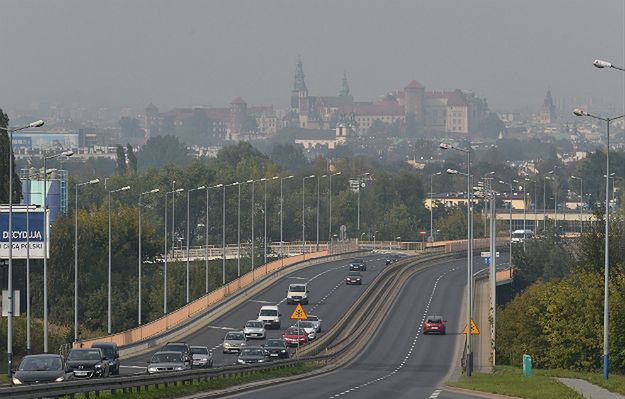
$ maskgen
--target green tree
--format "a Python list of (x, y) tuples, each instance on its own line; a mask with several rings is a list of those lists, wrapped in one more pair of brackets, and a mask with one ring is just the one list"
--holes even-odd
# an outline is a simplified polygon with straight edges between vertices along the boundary
[(116, 172), (121, 175), (125, 175), (127, 170), (126, 159), (124, 148), (122, 145), (117, 145), (116, 148)]
[[(13, 177), (12, 181), (13, 185), (12, 189), (13, 191), (12, 195), (13, 203), (19, 203), (21, 200), (21, 182), (17, 174), (14, 154), (10, 151), (11, 147), (9, 141), (9, 134), (4, 130), (0, 129), (0, 203), (8, 204), (9, 200), (9, 162), (11, 162), (13, 166)], [(4, 128), (8, 128), (9, 124), (9, 118), (0, 108), (0, 127)]]
[(135, 173), (137, 173), (137, 159), (134, 152), (133, 147), (129, 144), (127, 144), (126, 149), (126, 155), (128, 162), (128, 166), (129, 170)]
[(137, 154), (139, 170), (143, 171), (149, 168), (156, 168), (170, 164), (181, 165), (187, 165), (191, 159), (185, 144), (180, 142), (178, 138), (173, 136), (158, 136), (150, 138)]

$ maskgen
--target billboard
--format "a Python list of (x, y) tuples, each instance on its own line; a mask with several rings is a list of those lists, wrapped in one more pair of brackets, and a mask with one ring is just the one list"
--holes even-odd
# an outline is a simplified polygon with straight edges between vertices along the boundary
[[(43, 259), (44, 255), (44, 237), (48, 239), (47, 258), (49, 258), (49, 223), (44, 223), (44, 214), (43, 210), (37, 209), (31, 207), (27, 214), (25, 206), (14, 205), (12, 215), (12, 244), (13, 248), (12, 255), (12, 259)], [(8, 227), (9, 215), (9, 208), (6, 204), (0, 207), (0, 259), (9, 259), (9, 231)], [(44, 235), (44, 225), (48, 227)], [(49, 211), (47, 219), (49, 222)]]

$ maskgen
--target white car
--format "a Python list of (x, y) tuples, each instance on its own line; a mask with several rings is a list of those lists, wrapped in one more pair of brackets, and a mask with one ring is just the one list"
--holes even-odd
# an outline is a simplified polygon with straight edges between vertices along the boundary
[(309, 314), (306, 316), (308, 316), (307, 321), (308, 321), (312, 322), (315, 326), (316, 330), (317, 333), (321, 332), (321, 323), (322, 321), (318, 316)]
[[(308, 335), (308, 340), (310, 341), (315, 339), (316, 337), (316, 328), (315, 324), (311, 321), (300, 321), (299, 324), (299, 328), (304, 330)], [(295, 323), (292, 327), (297, 327), (299, 323)]]
[(276, 329), (280, 329), (281, 324), (280, 323), (280, 317), (282, 316), (279, 310), (279, 307), (274, 305), (266, 305), (262, 306), (258, 314), (258, 320), (263, 322), (264, 326), (267, 328), (271, 327)]
[(248, 320), (245, 325), (243, 331), (247, 339), (264, 339), (266, 332), (263, 321), (258, 320)]

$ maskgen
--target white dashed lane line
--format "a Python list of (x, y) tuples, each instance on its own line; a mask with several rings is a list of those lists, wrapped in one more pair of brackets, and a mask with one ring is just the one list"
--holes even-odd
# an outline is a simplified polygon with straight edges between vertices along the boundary
[[(332, 399), (340, 397), (354, 391), (368, 386), (384, 380), (394, 375), (402, 369), (411, 356), (422, 330), (424, 321), (427, 316), (432, 300), (437, 288), (439, 281), (450, 272), (455, 271), (454, 267), (439, 276), (435, 281), (434, 285), (423, 314), (421, 321), (417, 325), (417, 330), (411, 344), (410, 348), (401, 362), (394, 370), (387, 374), (374, 379), (331, 396), (328, 397)], [(429, 398), (437, 398), (440, 393), (440, 390), (436, 390)]]
[(442, 391), (440, 390), (435, 390), (429, 397), (429, 399), (434, 399), (438, 398), (438, 397)]

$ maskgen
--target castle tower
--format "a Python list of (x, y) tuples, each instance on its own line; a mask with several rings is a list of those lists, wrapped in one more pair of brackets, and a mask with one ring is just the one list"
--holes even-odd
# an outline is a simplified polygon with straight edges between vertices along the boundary
[(308, 90), (305, 83), (305, 76), (303, 70), (303, 64), (301, 58), (299, 58), (297, 63), (294, 77), (293, 88), (291, 94), (291, 105), (292, 111), (297, 113), (301, 115), (308, 115)]
[(344, 72), (341, 89), (340, 88), (339, 96), (342, 97), (349, 97), (350, 95), (350, 88), (347, 79), (346, 73)]
[(144, 112), (145, 140), (149, 139), (155, 131), (159, 129), (160, 123), (160, 117), (158, 108), (151, 102), (146, 108)]
[(543, 105), (540, 112), (539, 119), (540, 123), (545, 124), (551, 124), (556, 123), (557, 117), (556, 108), (554, 104), (550, 89), (548, 89), (546, 95)]
[(404, 89), (405, 110), (405, 114), (413, 113), (417, 121), (424, 121), (424, 105), (425, 89), (423, 85), (414, 80), (412, 80)]
[(243, 134), (248, 133), (245, 131), (247, 119), (247, 103), (240, 97), (236, 97), (230, 104), (229, 122), (228, 131), (228, 138), (232, 140), (239, 140)]

